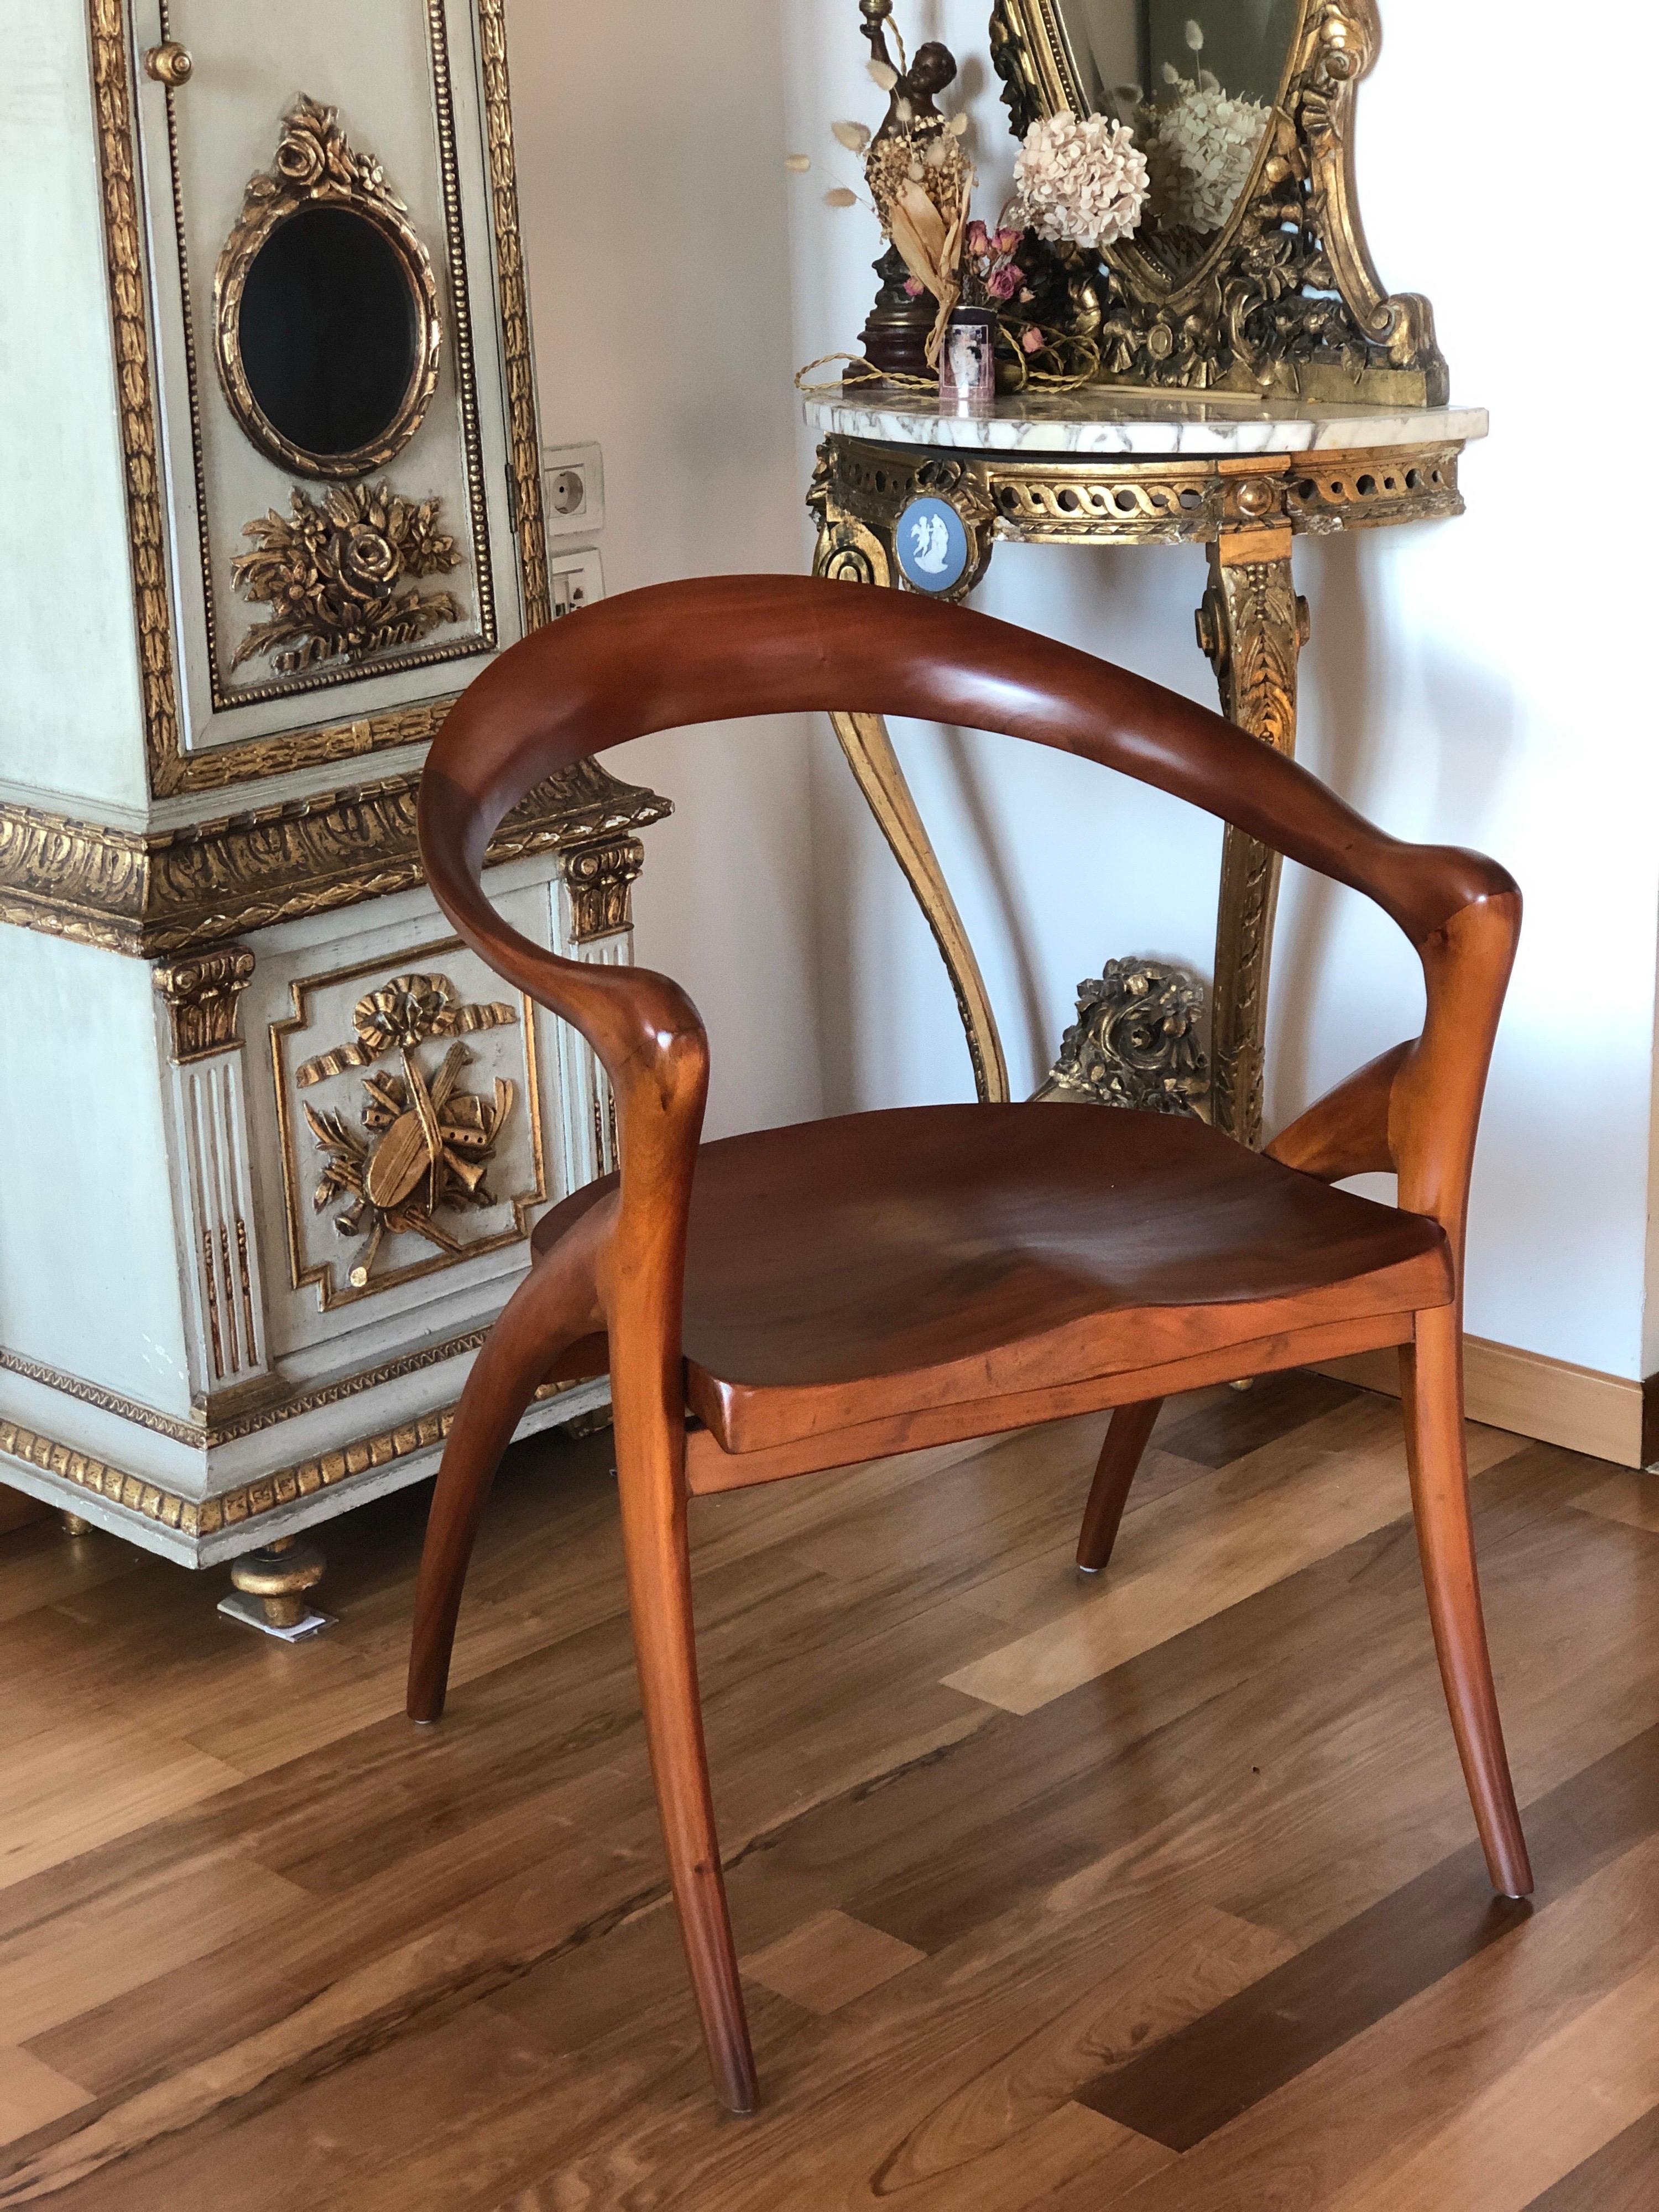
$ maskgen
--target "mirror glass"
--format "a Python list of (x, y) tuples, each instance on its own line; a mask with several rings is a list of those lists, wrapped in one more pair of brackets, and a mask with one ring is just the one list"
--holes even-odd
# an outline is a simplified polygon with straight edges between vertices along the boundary
[(1148, 161), (1150, 198), (1133, 242), (1161, 268), (1177, 275), (1200, 259), (1227, 223), (1249, 179), (1279, 90), (1291, 40), (1298, 27), (1303, 0), (1055, 0), (1086, 107), (1126, 124)]
[(383, 442), (404, 408), (420, 359), (420, 306), (412, 277), (397, 246), (379, 226), (352, 207), (315, 203), (304, 205), (271, 230), (248, 266), (236, 329), (241, 366), (253, 398), (272, 428), (301, 452), (328, 459), (354, 454)]

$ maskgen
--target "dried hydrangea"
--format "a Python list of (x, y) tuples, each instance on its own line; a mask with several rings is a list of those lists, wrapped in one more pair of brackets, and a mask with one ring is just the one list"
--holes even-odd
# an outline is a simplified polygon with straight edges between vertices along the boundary
[(1091, 247), (1111, 245), (1135, 230), (1149, 190), (1147, 163), (1129, 131), (1120, 123), (1097, 114), (1081, 120), (1066, 110), (1032, 124), (1015, 161), (1015, 194), (1018, 219), (1042, 238)]
[(1144, 112), (1146, 144), (1155, 203), (1163, 221), (1207, 234), (1222, 228), (1247, 185), (1268, 118), (1268, 111), (1257, 100), (1226, 94), (1209, 70), (1202, 70), (1197, 82), (1176, 78), (1181, 92), (1168, 106)]

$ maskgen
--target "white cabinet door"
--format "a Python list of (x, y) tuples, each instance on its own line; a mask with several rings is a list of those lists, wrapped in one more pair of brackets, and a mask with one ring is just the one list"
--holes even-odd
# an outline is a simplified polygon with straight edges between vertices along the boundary
[(241, 0), (135, 0), (138, 52), (170, 41), (190, 54), (187, 81), (169, 88), (139, 70), (137, 100), (181, 649), (184, 742), (190, 751), (409, 711), (410, 741), (430, 733), (414, 709), (460, 689), (489, 654), (524, 633), (523, 554), (536, 550), (518, 530), (537, 494), (532, 390), (511, 193), (490, 166), (508, 124), (497, 0), (285, 0), (280, 8), (251, 9)]

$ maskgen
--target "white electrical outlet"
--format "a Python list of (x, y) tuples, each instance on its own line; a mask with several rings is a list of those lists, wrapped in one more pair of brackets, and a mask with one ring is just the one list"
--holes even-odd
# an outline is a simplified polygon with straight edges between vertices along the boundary
[(544, 508), (546, 535), (554, 538), (579, 532), (585, 534), (601, 528), (605, 520), (602, 458), (599, 446), (593, 444), (542, 448)]
[(550, 594), (552, 616), (556, 620), (604, 597), (604, 586), (599, 553), (592, 547), (555, 549), (549, 556)]

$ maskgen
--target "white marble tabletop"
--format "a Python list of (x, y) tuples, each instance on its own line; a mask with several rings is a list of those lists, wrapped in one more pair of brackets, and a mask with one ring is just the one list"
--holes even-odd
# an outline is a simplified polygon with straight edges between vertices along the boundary
[(1394, 410), (1348, 402), (1296, 403), (1212, 393), (1199, 396), (1094, 386), (1080, 392), (1001, 398), (988, 414), (969, 414), (905, 391), (807, 397), (804, 410), (806, 422), (817, 431), (889, 443), (1024, 453), (1029, 454), (1200, 456), (1404, 447), (1481, 439), (1489, 428), (1486, 409), (1456, 406)]

